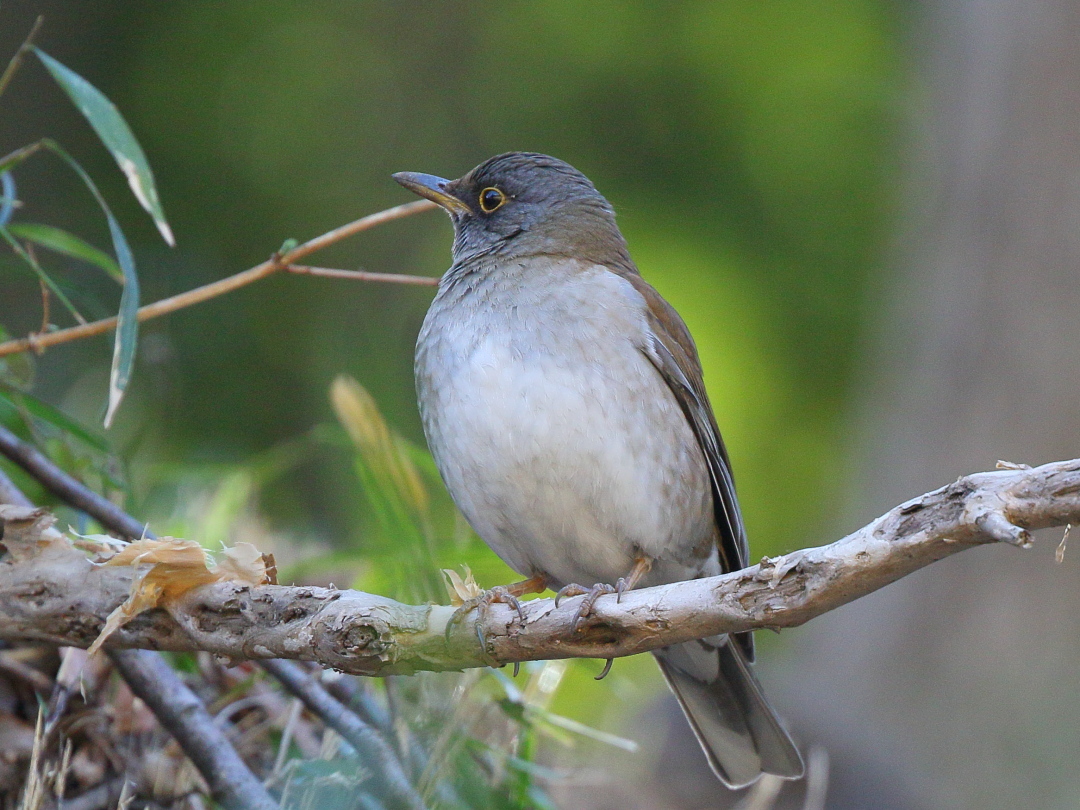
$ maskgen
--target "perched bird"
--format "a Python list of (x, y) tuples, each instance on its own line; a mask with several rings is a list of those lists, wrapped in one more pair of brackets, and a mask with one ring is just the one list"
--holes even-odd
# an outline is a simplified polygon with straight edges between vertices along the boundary
[[(728, 457), (709, 403), (694, 342), (677, 312), (642, 278), (630, 256), (611, 205), (585, 176), (558, 158), (517, 151), (493, 157), (455, 181), (406, 171), (393, 176), (404, 187), (444, 207), (454, 223), (453, 263), (442, 279), (416, 343), (415, 375), (422, 423), (431, 452), (453, 499), (477, 533), (510, 567), (529, 579), (500, 591), (508, 599), (549, 587), (584, 598), (578, 617), (585, 617), (602, 594), (720, 574), (747, 566), (748, 549)], [(678, 644), (654, 653), (717, 777), (733, 788), (748, 785), (763, 772), (794, 778), (803, 773), (801, 756), (765, 698), (747, 663), (754, 659), (751, 633)]]

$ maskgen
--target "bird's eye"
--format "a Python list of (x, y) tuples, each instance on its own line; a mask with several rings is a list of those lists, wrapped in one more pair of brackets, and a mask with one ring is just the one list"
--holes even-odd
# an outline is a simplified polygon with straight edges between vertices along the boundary
[(479, 196), (479, 203), (482, 210), (486, 213), (491, 213), (503, 205), (506, 200), (506, 196), (500, 189), (493, 187), (489, 187), (482, 190)]

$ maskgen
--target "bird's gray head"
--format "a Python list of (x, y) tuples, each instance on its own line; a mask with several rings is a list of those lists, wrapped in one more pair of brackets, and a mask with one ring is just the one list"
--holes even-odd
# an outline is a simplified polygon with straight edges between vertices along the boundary
[(563, 161), (538, 153), (512, 152), (492, 157), (457, 180), (447, 180), (430, 175), (405, 172), (394, 174), (394, 179), (408, 189), (439, 204), (449, 213), (455, 228), (453, 254), (455, 265), (492, 254), (510, 258), (534, 255), (569, 256), (600, 264), (611, 265), (629, 262), (625, 241), (616, 225), (614, 210), (588, 178)]

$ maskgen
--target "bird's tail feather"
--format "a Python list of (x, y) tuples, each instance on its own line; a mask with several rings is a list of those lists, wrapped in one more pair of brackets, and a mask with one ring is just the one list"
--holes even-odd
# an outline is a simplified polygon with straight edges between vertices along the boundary
[(741, 651), (725, 639), (707, 639), (677, 645), (659, 650), (654, 653), (667, 682), (675, 694), (714, 772), (728, 787), (739, 788), (752, 783), (764, 772), (787, 778), (797, 778), (803, 775), (803, 762), (798, 750), (764, 696)]

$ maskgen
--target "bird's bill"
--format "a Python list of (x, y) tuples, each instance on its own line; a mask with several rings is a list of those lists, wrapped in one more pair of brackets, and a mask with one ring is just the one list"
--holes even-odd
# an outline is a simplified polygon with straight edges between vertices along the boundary
[(450, 214), (461, 213), (468, 213), (470, 209), (465, 203), (446, 190), (452, 181), (428, 174), (409, 172), (399, 172), (392, 175), (395, 180), (404, 187), (420, 196), (430, 200), (447, 210)]

